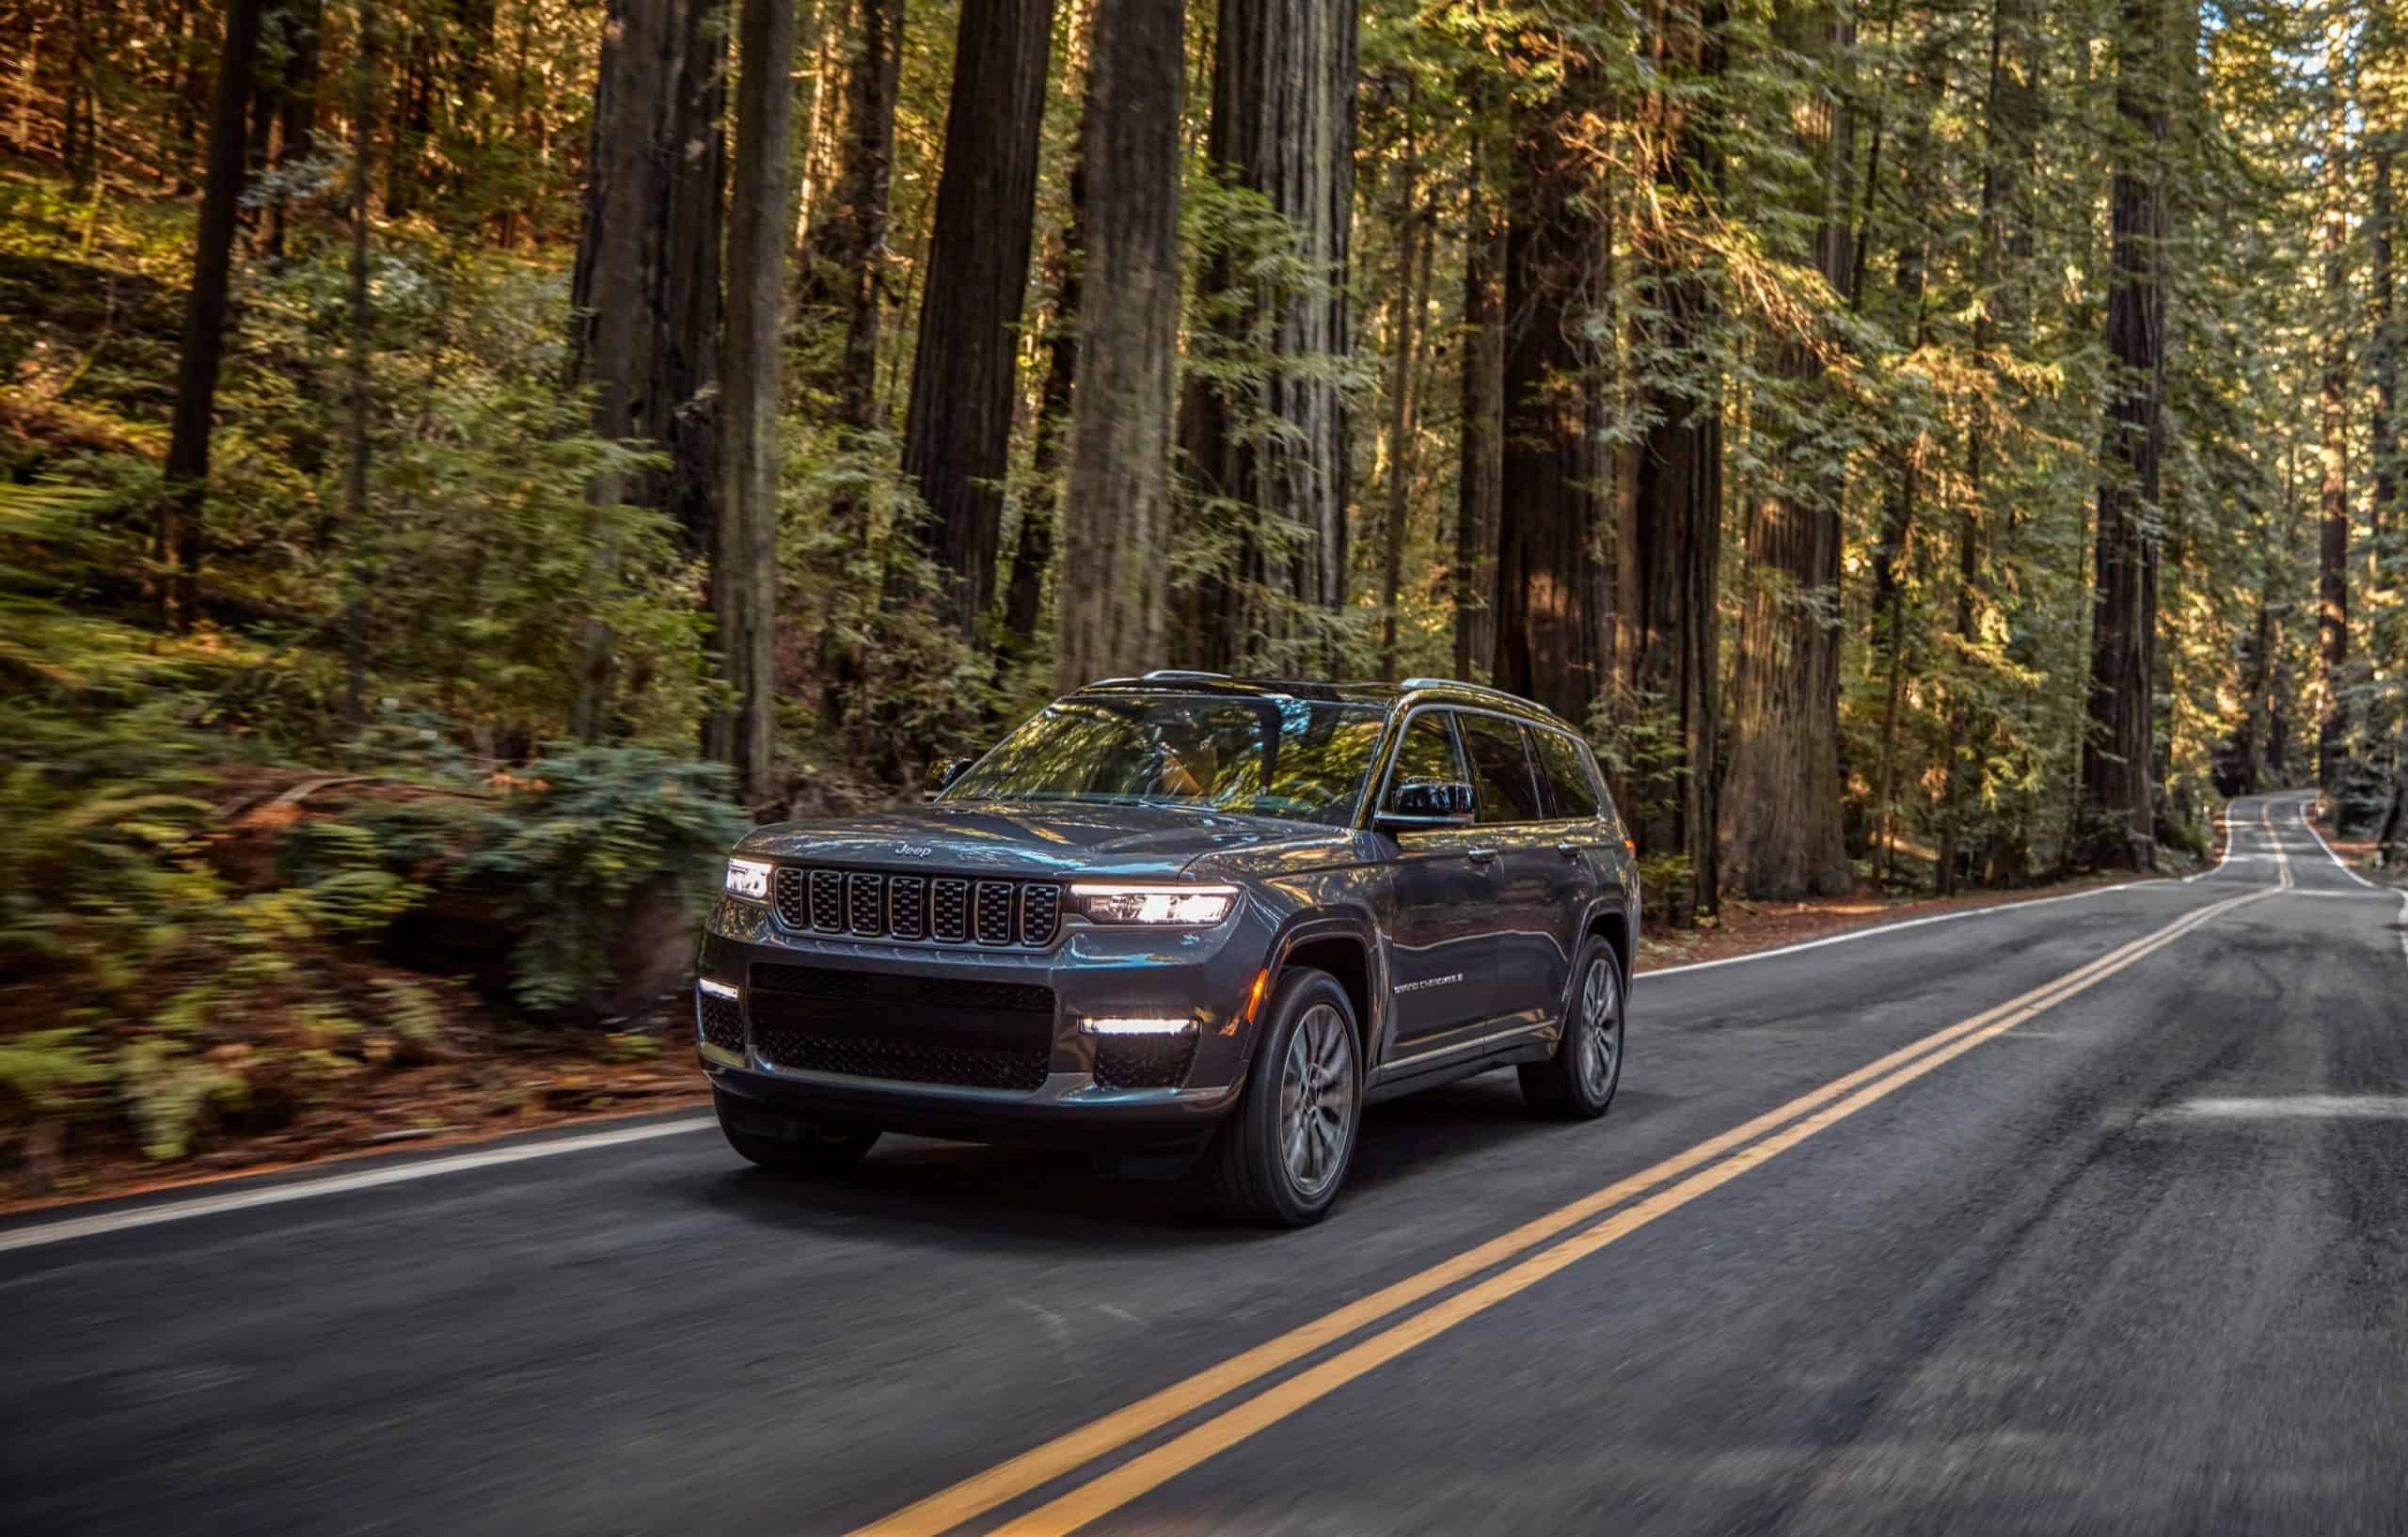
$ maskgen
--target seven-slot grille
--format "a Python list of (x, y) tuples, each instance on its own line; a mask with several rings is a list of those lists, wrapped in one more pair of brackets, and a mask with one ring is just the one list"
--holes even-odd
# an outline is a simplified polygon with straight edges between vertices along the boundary
[(1059, 926), (1061, 887), (1048, 882), (921, 876), (816, 867), (780, 866), (773, 877), (773, 905), (780, 926), (791, 931), (1010, 947), (1040, 948), (1053, 943)]

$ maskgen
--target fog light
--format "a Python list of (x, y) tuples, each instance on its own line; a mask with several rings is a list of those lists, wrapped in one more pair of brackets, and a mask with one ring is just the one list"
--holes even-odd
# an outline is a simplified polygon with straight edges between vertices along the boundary
[(1159, 1035), (1186, 1033), (1196, 1028), (1192, 1018), (1167, 1017), (1090, 1017), (1083, 1021), (1082, 1027), (1086, 1033), (1096, 1035)]
[(737, 987), (706, 978), (698, 978), (697, 986), (701, 992), (706, 996), (730, 1002), (736, 1001), (739, 996), (739, 990)]

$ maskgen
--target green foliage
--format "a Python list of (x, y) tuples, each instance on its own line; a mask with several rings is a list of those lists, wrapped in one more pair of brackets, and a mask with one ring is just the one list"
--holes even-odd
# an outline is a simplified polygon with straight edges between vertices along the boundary
[(514, 949), (514, 992), (522, 1006), (538, 1010), (592, 1008), (614, 970), (611, 949), (633, 902), (642, 897), (665, 901), (697, 918), (716, 894), (724, 853), (750, 825), (728, 800), (725, 768), (636, 747), (561, 748), (540, 762), (541, 782), (512, 797), (496, 817), (495, 836), (462, 866), (465, 877), (506, 882), (520, 935)]

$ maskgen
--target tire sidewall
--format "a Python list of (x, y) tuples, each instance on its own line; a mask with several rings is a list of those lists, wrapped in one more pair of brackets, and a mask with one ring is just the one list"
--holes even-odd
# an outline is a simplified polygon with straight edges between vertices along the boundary
[[(1259, 1186), (1290, 1225), (1300, 1225), (1316, 1220), (1333, 1205), (1348, 1180), (1360, 1135), (1365, 1070), (1359, 1022), (1344, 989), (1326, 973), (1303, 968), (1291, 974), (1275, 995), (1270, 1024), (1258, 1046), (1252, 1084), (1246, 1096), (1244, 1128), (1250, 1158), (1256, 1163)], [(1317, 1196), (1307, 1196), (1297, 1188), (1288, 1168), (1279, 1125), (1282, 1084), (1287, 1053), (1306, 1013), (1321, 1003), (1335, 1007), (1347, 1027), (1354, 1063), (1350, 1085), (1347, 1137), (1337, 1174)]]
[[(1564, 1025), (1556, 1058), (1565, 1090), (1575, 1107), (1585, 1117), (1604, 1115), (1618, 1089), (1627, 1048), (1628, 983), (1616, 952), (1605, 938), (1592, 934), (1579, 951), (1571, 976), (1563, 1015)], [(1581, 1066), (1580, 1054), (1588, 1025), (1580, 1004), (1589, 972), (1601, 959), (1612, 971), (1615, 1007), (1614, 1018), (1620, 1036), (1611, 1078), (1601, 1096), (1592, 1092)]]

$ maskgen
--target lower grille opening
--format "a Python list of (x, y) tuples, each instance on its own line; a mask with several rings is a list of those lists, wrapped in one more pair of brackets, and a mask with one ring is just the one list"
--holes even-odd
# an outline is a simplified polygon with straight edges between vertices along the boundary
[(700, 1038), (707, 1044), (740, 1055), (744, 1051), (745, 1034), (739, 1006), (736, 1000), (716, 996), (697, 990), (697, 1026)]
[(1173, 1033), (1097, 1036), (1092, 1079), (1097, 1087), (1111, 1089), (1179, 1087), (1185, 1079), (1196, 1050), (1197, 1035), (1192, 1030)]
[(951, 1085), (1028, 1091), (1042, 1085), (1049, 1070), (1055, 1016), (1051, 988), (970, 977), (919, 977), (827, 968), (761, 964), (752, 968), (750, 1001), (754, 1050), (776, 1065), (808, 1071)]

